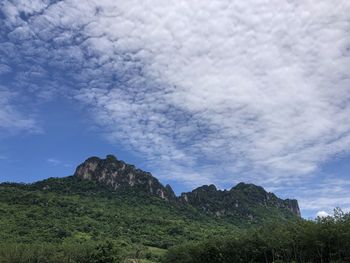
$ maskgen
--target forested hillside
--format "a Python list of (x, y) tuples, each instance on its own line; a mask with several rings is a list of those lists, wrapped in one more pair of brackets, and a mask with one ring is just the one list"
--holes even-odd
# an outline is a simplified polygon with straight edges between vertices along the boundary
[[(211, 238), (235, 235), (243, 229), (250, 228), (264, 222), (276, 220), (288, 221), (293, 219), (292, 214), (288, 219), (281, 217), (279, 210), (256, 211), (262, 215), (270, 211), (272, 217), (263, 217), (256, 221), (233, 217), (218, 217), (210, 215), (189, 205), (171, 202), (131, 189), (117, 193), (105, 185), (71, 176), (59, 179), (50, 179), (30, 185), (4, 183), (0, 185), (0, 262), (91, 262), (94, 253), (100, 258), (100, 253), (112, 254), (117, 261), (126, 258), (148, 258), (159, 262), (161, 254), (170, 247), (189, 241), (199, 241)], [(97, 262), (115, 262), (106, 260)]]
[(183, 193), (180, 197), (176, 197), (170, 186), (164, 186), (150, 174), (118, 160), (113, 156), (109, 156), (105, 159), (90, 158), (78, 167), (74, 175), (62, 178), (52, 178), (31, 184), (0, 183), (0, 262), (8, 263), (37, 262), (101, 262), (149, 262), (274, 262), (278, 260), (304, 262), (325, 262), (346, 260), (349, 235), (349, 216), (338, 211), (335, 217), (316, 222), (305, 221), (301, 219), (297, 200), (283, 200), (255, 185), (241, 183), (229, 190), (220, 191), (213, 185), (200, 187), (188, 193)]
[(350, 262), (350, 214), (345, 214), (339, 209), (335, 209), (333, 217), (319, 218), (315, 221), (300, 220), (283, 224), (279, 222), (270, 223), (250, 230), (246, 232), (240, 232), (229, 237), (219, 238), (212, 237), (201, 242), (189, 242), (185, 244), (171, 248), (163, 260), (163, 262), (172, 263), (217, 263), (248, 262), (316, 262), (332, 263)]

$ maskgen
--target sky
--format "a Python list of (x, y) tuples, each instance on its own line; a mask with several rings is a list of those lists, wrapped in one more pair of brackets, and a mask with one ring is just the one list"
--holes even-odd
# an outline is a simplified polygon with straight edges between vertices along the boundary
[(1, 0), (0, 8), (0, 182), (32, 182), (53, 176), (59, 177), (73, 174), (76, 166), (90, 156), (104, 156), (110, 153), (151, 173), (165, 183), (171, 183), (177, 194), (211, 182), (224, 190), (242, 181), (260, 185), (281, 197), (298, 199), (303, 217), (308, 218), (332, 212), (335, 207), (350, 211), (350, 64), (350, 2), (346, 0), (192, 0), (128, 0)]

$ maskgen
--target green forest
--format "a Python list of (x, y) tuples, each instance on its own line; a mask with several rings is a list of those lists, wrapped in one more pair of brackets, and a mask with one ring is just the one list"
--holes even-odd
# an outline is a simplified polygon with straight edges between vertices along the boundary
[(335, 210), (334, 216), (313, 221), (305, 220), (295, 217), (284, 218), (270, 210), (255, 212), (261, 217), (261, 221), (251, 221), (240, 218), (210, 216), (190, 206), (185, 206), (164, 201), (159, 198), (132, 191), (117, 194), (104, 186), (93, 182), (80, 180), (73, 177), (62, 179), (51, 179), (31, 185), (6, 183), (0, 184), (0, 259), (1, 263), (92, 262), (108, 263), (127, 262), (153, 263), (158, 262), (178, 263), (205, 262), (350, 262), (350, 215), (344, 213), (339, 209)]
[(235, 235), (222, 238), (211, 238), (201, 242), (191, 242), (170, 248), (163, 259), (163, 262), (180, 263), (201, 263), (205, 262), (216, 263), (243, 262), (332, 262), (350, 262), (350, 214), (345, 214), (338, 208), (334, 210), (334, 215), (326, 218), (319, 218), (315, 221), (300, 220), (286, 224), (280, 224), (276, 222), (252, 229), (246, 232), (238, 233)]

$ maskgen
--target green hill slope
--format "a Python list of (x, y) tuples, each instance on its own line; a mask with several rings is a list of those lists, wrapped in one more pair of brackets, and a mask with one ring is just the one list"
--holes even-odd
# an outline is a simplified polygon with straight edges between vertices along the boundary
[[(298, 214), (292, 211), (288, 201), (281, 200), (272, 194), (266, 192), (263, 188), (252, 185), (240, 184), (232, 191), (219, 191), (208, 185), (176, 198), (170, 186), (165, 187), (153, 176), (110, 156), (105, 159), (91, 158), (78, 167), (75, 175), (63, 178), (52, 178), (32, 184), (24, 184), (4, 183), (0, 184), (0, 255), (4, 262), (33, 262), (20, 259), (16, 261), (5, 261), (4, 258), (17, 256), (27, 251), (29, 255), (21, 255), (22, 258), (31, 257), (36, 258), (40, 255), (48, 253), (47, 257), (58, 256), (57, 262), (79, 262), (77, 255), (85, 254), (91, 260), (93, 253), (107, 253), (108, 249), (112, 250), (117, 249), (121, 257), (143, 257), (149, 260), (159, 257), (160, 250), (189, 241), (199, 241), (217, 237), (232, 236), (249, 228), (267, 222), (285, 222), (297, 220)], [(54, 258), (35, 262), (56, 262)], [(215, 209), (226, 210), (219, 215)], [(94, 262), (82, 258), (82, 262)], [(234, 203), (239, 202), (238, 208)]]
[[(51, 179), (31, 185), (4, 184), (0, 185), (0, 200), (1, 226), (0, 239), (9, 242), (30, 242), (34, 240), (42, 242), (60, 242), (66, 239), (82, 239), (103, 240), (107, 238), (114, 239), (118, 238), (131, 243), (139, 243), (159, 247), (166, 247), (180, 243), (185, 240), (197, 240), (214, 235), (218, 236), (231, 233), (237, 230), (237, 226), (225, 220), (214, 218), (204, 214), (189, 206), (167, 202), (156, 197), (144, 195), (131, 191), (127, 193), (116, 193), (100, 184), (82, 180), (75, 177), (68, 177), (60, 179)], [(46, 189), (42, 189), (43, 184)]]

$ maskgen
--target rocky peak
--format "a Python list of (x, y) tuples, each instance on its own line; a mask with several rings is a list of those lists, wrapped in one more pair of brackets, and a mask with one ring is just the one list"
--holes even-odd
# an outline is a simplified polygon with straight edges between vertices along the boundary
[(234, 187), (229, 191), (234, 192), (239, 192), (244, 193), (254, 199), (255, 202), (260, 203), (265, 205), (271, 205), (276, 207), (277, 208), (283, 208), (288, 210), (299, 217), (301, 216), (300, 210), (299, 208), (298, 201), (293, 199), (288, 199), (284, 200), (279, 198), (274, 194), (266, 191), (263, 187), (254, 185), (255, 184), (249, 184), (241, 182)]
[(133, 190), (138, 193), (145, 193), (148, 195), (156, 196), (166, 200), (170, 200), (195, 207), (208, 213), (217, 216), (245, 216), (248, 220), (259, 216), (254, 214), (254, 211), (258, 211), (262, 208), (271, 211), (280, 210), (300, 217), (300, 212), (297, 200), (281, 199), (272, 193), (267, 192), (264, 188), (253, 184), (240, 183), (228, 190), (220, 191), (213, 185), (205, 185), (197, 188), (190, 192), (182, 193), (178, 199), (170, 185), (163, 186), (158, 180), (149, 173), (138, 169), (133, 165), (128, 164), (118, 159), (112, 155), (107, 155), (105, 159), (101, 159), (97, 157), (91, 157), (77, 167), (75, 174), (76, 177), (83, 179), (102, 183), (116, 190), (128, 191)]
[(270, 208), (275, 208), (291, 212), (291, 213), (300, 217), (300, 212), (297, 200), (289, 200), (291, 199), (284, 200), (277, 197), (272, 193), (267, 192), (263, 187), (241, 182), (228, 191), (224, 190), (224, 191), (219, 190), (213, 185), (205, 185), (195, 189), (189, 193), (184, 193), (180, 196), (180, 200), (184, 203), (190, 204), (195, 207), (199, 208), (209, 213), (217, 216), (234, 215), (239, 214), (247, 216), (247, 218), (253, 217), (252, 211), (256, 208), (261, 207), (269, 209)]
[(217, 194), (217, 189), (215, 185), (211, 184), (212, 185), (204, 185), (193, 190), (192, 192), (188, 193), (182, 193), (180, 197), (179, 196), (180, 201), (187, 203), (187, 202), (194, 203), (199, 203), (203, 200), (208, 200), (209, 195), (210, 196), (212, 197), (212, 196)]
[(169, 185), (165, 187), (154, 177), (149, 173), (136, 168), (132, 165), (126, 163), (118, 159), (112, 155), (107, 155), (105, 159), (101, 159), (97, 157), (93, 157), (89, 158), (80, 165), (77, 168), (74, 175), (82, 179), (94, 181), (102, 183), (116, 190), (124, 190), (131, 189), (168, 200), (176, 198), (175, 194)]
[(193, 190), (192, 193), (193, 194), (197, 196), (201, 196), (214, 195), (216, 194), (218, 190), (217, 189), (215, 185), (211, 184), (212, 185), (204, 185)]
[(301, 217), (301, 214), (300, 209), (298, 203), (298, 201), (294, 199), (287, 199), (284, 201), (287, 208), (293, 213), (299, 217)]
[(237, 186), (232, 187), (230, 191), (253, 191), (257, 192), (264, 193), (266, 192), (263, 187), (252, 184), (241, 182), (236, 185)]

